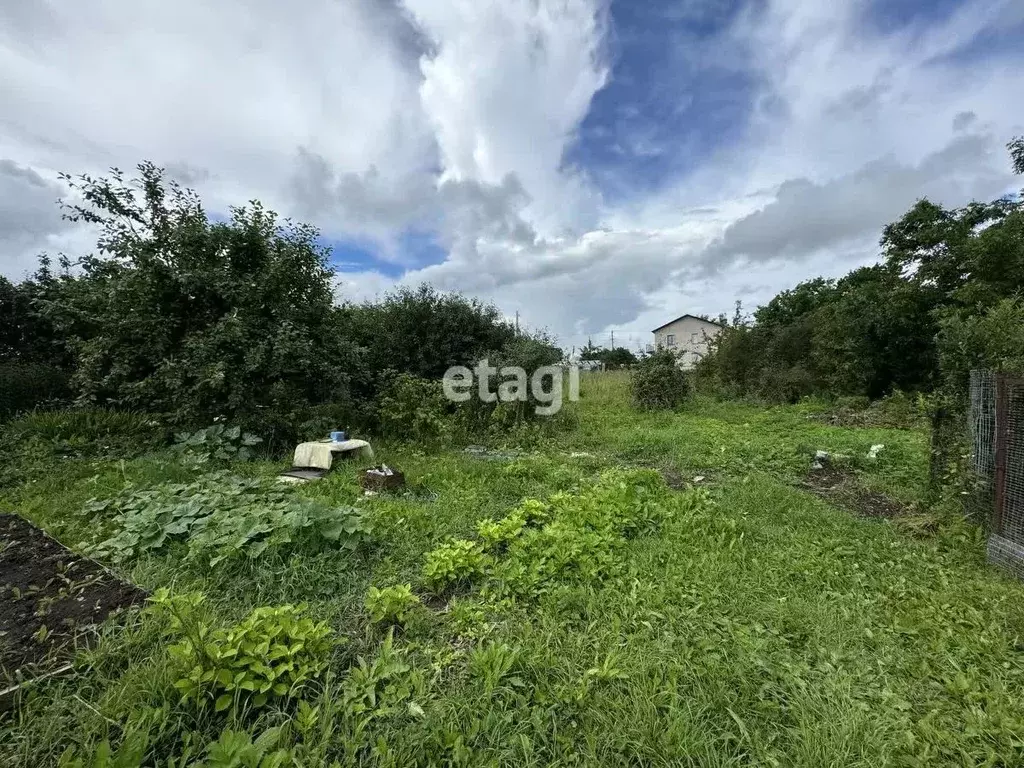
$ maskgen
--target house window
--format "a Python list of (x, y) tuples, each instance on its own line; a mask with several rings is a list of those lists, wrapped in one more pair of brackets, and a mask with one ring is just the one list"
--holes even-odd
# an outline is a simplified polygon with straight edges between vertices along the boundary
[(696, 343), (698, 340), (698, 333), (695, 332), (691, 334), (691, 340), (690, 338), (691, 343)]
[(674, 334), (668, 334), (666, 339), (668, 347), (674, 346), (676, 342), (676, 338)]

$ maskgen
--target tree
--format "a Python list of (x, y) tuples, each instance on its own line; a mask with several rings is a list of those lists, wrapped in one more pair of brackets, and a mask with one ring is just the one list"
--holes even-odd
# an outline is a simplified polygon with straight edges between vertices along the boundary
[(503, 349), (517, 338), (515, 327), (504, 319), (497, 307), (453, 293), (443, 293), (424, 283), (417, 288), (401, 288), (387, 295), (379, 302), (345, 306), (339, 312), (347, 331), (366, 351), (366, 363), (372, 371), (394, 370), (406, 372), (421, 378), (440, 379), (448, 368), (455, 365), (473, 365), (488, 353)]
[(835, 281), (821, 278), (816, 278), (798, 284), (794, 289), (782, 291), (765, 305), (755, 310), (754, 317), (757, 324), (765, 326), (783, 326), (798, 322), (814, 311), (834, 298), (836, 291)]
[(1018, 174), (1024, 174), (1024, 137), (1020, 136), (1012, 139), (1007, 146), (1010, 152), (1014, 170)]
[(210, 222), (196, 194), (164, 179), (163, 170), (145, 162), (131, 180), (115, 169), (105, 178), (63, 176), (80, 201), (64, 204), (68, 219), (94, 224), (99, 230), (98, 253), (80, 260), (80, 274), (62, 276), (42, 304), (46, 316), (68, 340), (78, 365), (73, 380), (82, 400), (164, 413), (177, 423), (207, 423), (218, 416), (247, 423), (282, 425), (291, 421), (290, 415), (313, 403), (345, 401), (350, 371), (357, 367), (358, 351), (339, 332), (333, 308), (332, 273), (314, 227), (283, 222), (257, 202), (231, 209), (228, 221)]
[(55, 330), (52, 324), (41, 310), (41, 305), (57, 283), (51, 272), (49, 260), (44, 256), (37, 272), (29, 279), (15, 284), (0, 276), (0, 361), (43, 364), (63, 369), (69, 367), (71, 361), (69, 352)]
[[(880, 264), (855, 270), (838, 281), (814, 279), (782, 292), (755, 312), (755, 323), (747, 328), (739, 311), (736, 322), (717, 337), (709, 355), (698, 366), (698, 374), (741, 394), (753, 393), (772, 399), (791, 399), (816, 391), (877, 397), (895, 389), (928, 391), (942, 383), (936, 339), (938, 329), (970, 328), (971, 319), (1024, 292), (1024, 199), (1002, 198), (987, 203), (973, 202), (958, 209), (946, 209), (928, 200), (919, 200), (904, 216), (885, 227), (880, 242), (885, 260)], [(1014, 139), (1009, 146), (1016, 171), (1024, 171), (1024, 137)], [(983, 327), (995, 333), (996, 325), (990, 323)]]
[(614, 370), (631, 367), (637, 364), (638, 358), (626, 347), (616, 347), (609, 349), (594, 346), (588, 338), (588, 345), (581, 350), (580, 361), (600, 362), (606, 370)]
[(603, 348), (595, 346), (589, 336), (587, 343), (580, 351), (580, 360), (587, 362), (600, 362)]
[(885, 227), (881, 242), (887, 264), (921, 289), (932, 292), (935, 303), (944, 303), (969, 281), (978, 278), (971, 250), (980, 233), (1000, 224), (1006, 217), (1021, 207), (1021, 203), (1010, 200), (1000, 199), (989, 203), (972, 203), (959, 209), (947, 210), (927, 200), (921, 200), (899, 220)]
[(615, 347), (604, 351), (600, 359), (608, 370), (615, 370), (625, 368), (630, 368), (638, 363), (637, 357), (628, 348), (622, 347)]

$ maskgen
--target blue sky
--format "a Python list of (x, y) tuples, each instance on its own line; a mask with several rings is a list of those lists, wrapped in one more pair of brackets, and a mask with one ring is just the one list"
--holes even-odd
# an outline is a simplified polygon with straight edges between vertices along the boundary
[(611, 6), (611, 31), (608, 47), (612, 67), (609, 84), (595, 95), (575, 143), (569, 147), (566, 160), (593, 175), (609, 202), (652, 191), (692, 169), (709, 153), (741, 138), (751, 109), (758, 75), (731, 57), (693, 55), (692, 48), (711, 47), (740, 12), (750, 10), (742, 0), (724, 0), (704, 8), (682, 9), (680, 3), (661, 2), (645, 3), (613, 2)]
[(922, 196), (951, 206), (1017, 189), (1003, 145), (1024, 130), (1024, 4), (1017, 0), (653, 0), (311, 0), (296, 7), (265, 0), (181, 1), (170, 6), (109, 0), (98, 6), (0, 2), (0, 103), (0, 272), (17, 277), (30, 269), (39, 251), (79, 254), (92, 250), (95, 234), (59, 219), (52, 202), (63, 193), (57, 173), (97, 173), (151, 159), (197, 190), (214, 213), (255, 198), (287, 216), (317, 224), (338, 271), (340, 300), (366, 299), (402, 283), (428, 282), (496, 302), (505, 313), (556, 333), (567, 345), (611, 336), (642, 342), (656, 325), (681, 314), (730, 312), (737, 299), (751, 309), (794, 282), (821, 274), (833, 276), (877, 259), (878, 232)]
[(320, 243), (332, 251), (332, 263), (340, 273), (357, 273), (372, 269), (390, 278), (399, 278), (407, 271), (441, 263), (445, 260), (446, 252), (432, 233), (414, 230), (404, 230), (398, 236), (394, 254), (371, 238), (333, 238), (321, 235)]

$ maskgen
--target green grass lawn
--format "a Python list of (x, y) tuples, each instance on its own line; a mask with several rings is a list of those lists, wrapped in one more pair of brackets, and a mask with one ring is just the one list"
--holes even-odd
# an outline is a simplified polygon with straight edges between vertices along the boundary
[[(148, 590), (206, 593), (200, 615), (213, 626), (230, 626), (259, 606), (303, 603), (343, 639), (324, 674), (297, 701), (282, 699), (260, 709), (234, 705), (220, 713), (182, 701), (173, 684), (180, 676), (159, 620), (137, 614), (105, 630), (101, 643), (78, 656), (73, 674), (36, 686), (0, 719), (0, 764), (34, 766), (53, 765), (68, 748), (89, 767), (98, 744), (147, 734), (147, 765), (190, 765), (227, 729), (257, 734), (282, 725), (279, 742), (300, 765), (516, 765), (1018, 766), (1024, 763), (1024, 588), (985, 565), (978, 532), (951, 522), (930, 538), (914, 538), (895, 523), (858, 517), (819, 500), (800, 485), (816, 448), (848, 456), (862, 484), (909, 503), (924, 497), (929, 446), (923, 430), (832, 428), (813, 418), (812, 406), (770, 407), (697, 400), (680, 413), (638, 413), (629, 406), (625, 377), (605, 373), (584, 378), (580, 402), (567, 407), (567, 428), (512, 458), (484, 458), (457, 450), (427, 454), (407, 445), (378, 445), (379, 457), (406, 472), (409, 494), (361, 497), (354, 464), (295, 492), (333, 503), (364, 507), (374, 528), (372, 546), (355, 551), (300, 552), (214, 568), (184, 561), (178, 552), (133, 560), (119, 572)], [(422, 575), (426, 554), (452, 537), (475, 539), (478, 519), (506, 517), (525, 499), (564, 498), (568, 509), (586, 509), (607, 469), (663, 468), (701, 487), (673, 490), (661, 484), (648, 499), (659, 511), (658, 526), (615, 542), (596, 579), (580, 568), (540, 581), (524, 593), (507, 590), (501, 576), (480, 575), (441, 597), (429, 595)], [(39, 459), (18, 485), (0, 490), (0, 508), (17, 510), (71, 546), (93, 543), (110, 533), (110, 520), (80, 512), (87, 499), (110, 497), (127, 487), (186, 480), (191, 472), (168, 452), (131, 460)], [(370, 621), (364, 602), (368, 589), (409, 582), (424, 602), (395, 634)], [(242, 475), (272, 475), (284, 463), (254, 462), (234, 467)], [(496, 574), (523, 555), (512, 544), (492, 555)], [(259, 765), (255, 762), (210, 759), (208, 765)], [(874, 462), (863, 457), (878, 442), (886, 445)]]

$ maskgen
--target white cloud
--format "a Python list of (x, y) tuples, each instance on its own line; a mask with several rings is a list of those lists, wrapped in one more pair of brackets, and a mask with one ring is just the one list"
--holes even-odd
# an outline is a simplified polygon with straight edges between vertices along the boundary
[(533, 198), (529, 216), (544, 231), (596, 225), (596, 197), (579, 176), (562, 168), (562, 154), (589, 108), (591, 99), (608, 77), (601, 49), (605, 12), (601, 4), (590, 0), (506, 0), (498, 4), (471, 0), (406, 0), (405, 4), (436, 48), (421, 60), (421, 101), (438, 140), (444, 179), (499, 183), (509, 174), (515, 174)]
[(740, 256), (754, 263), (783, 257), (802, 259), (824, 248), (839, 248), (854, 240), (862, 240), (880, 232), (884, 226), (922, 197), (959, 202), (975, 199), (992, 199), (1004, 193), (1010, 178), (1008, 171), (998, 172), (997, 144), (991, 135), (963, 134), (942, 149), (927, 156), (916, 166), (904, 165), (892, 156), (868, 163), (854, 172), (819, 184), (803, 178), (786, 180), (776, 189), (774, 199), (764, 207), (730, 224), (721, 237), (703, 255), (706, 266), (715, 271)]
[[(610, 23), (606, 0), (315, 0), (295, 6), (267, 0), (214, 4), (185, 0), (171, 5), (108, 0), (85, 4), (0, 2), (0, 266), (0, 273), (21, 275), (38, 249), (82, 249), (81, 235), (66, 228), (54, 206), (56, 171), (95, 173), (151, 158), (197, 189), (215, 211), (256, 197), (287, 215), (313, 220), (332, 238), (371, 238), (383, 245), (385, 258), (410, 269), (401, 282), (426, 281), (480, 295), (575, 344), (612, 327), (641, 333), (682, 312), (729, 312), (736, 297), (750, 304), (815, 273), (834, 275), (874, 258), (879, 229), (924, 194), (951, 206), (997, 194), (1013, 185), (1002, 143), (1024, 130), (1024, 107), (1018, 97), (1023, 52), (1006, 51), (982, 57), (954, 55), (983, 31), (1020, 22), (1024, 11), (1014, 0), (976, 0), (942, 22), (889, 33), (864, 23), (865, 4), (786, 0), (755, 3), (715, 40), (696, 40), (674, 52), (679, 62), (715, 57), (715, 66), (757, 75), (754, 111), (737, 144), (720, 147), (659, 191), (608, 206), (587, 171), (564, 162), (595, 95), (615, 73), (606, 54)], [(401, 249), (401, 234), (410, 228), (434, 232), (449, 255), (444, 263), (418, 269)], [(397, 281), (373, 270), (341, 276), (343, 296), (371, 297)], [(672, 151), (640, 122), (627, 157)], [(692, 97), (678, 86), (662, 90), (682, 103)]]

